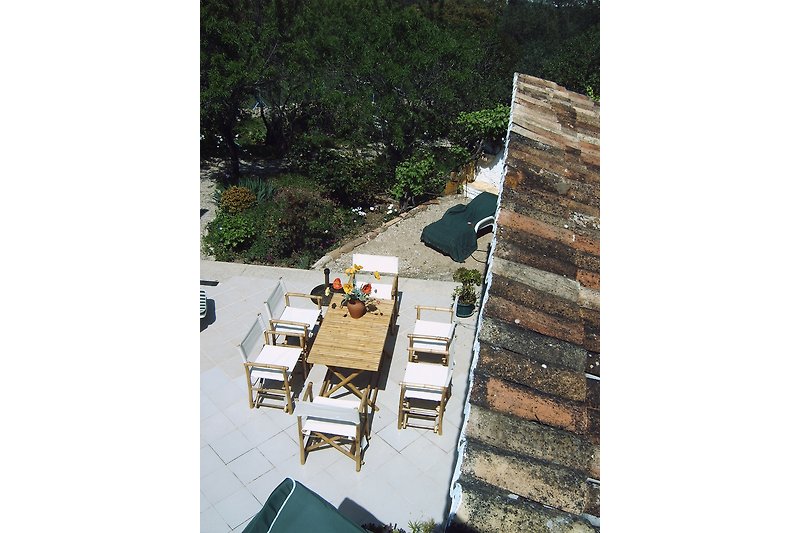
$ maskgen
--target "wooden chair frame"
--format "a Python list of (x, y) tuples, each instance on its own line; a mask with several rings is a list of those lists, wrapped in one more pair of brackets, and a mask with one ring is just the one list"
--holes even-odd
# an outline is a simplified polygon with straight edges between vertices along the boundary
[[(404, 429), (408, 427), (414, 427), (422, 429), (431, 429), (440, 435), (443, 433), (444, 412), (452, 391), (452, 383), (455, 361), (451, 360), (447, 368), (437, 364), (421, 363), (407, 363), (406, 371), (403, 379), (400, 383), (400, 394), (398, 412), (398, 429)], [(409, 396), (409, 391), (427, 394), (429, 398), (420, 397), (413, 395)], [(414, 380), (421, 378), (430, 378), (431, 382), (425, 383)], [(413, 420), (426, 421), (425, 425)]]
[[(284, 281), (280, 278), (276, 287), (269, 295), (264, 303), (265, 310), (270, 318), (270, 323), (279, 333), (302, 330), (306, 341), (310, 340), (313, 332), (322, 321), (322, 296), (318, 296), (304, 293), (287, 291)], [(286, 309), (292, 308), (291, 303), (291, 298), (311, 299), (317, 305), (317, 315), (314, 323), (309, 323), (294, 321), (282, 318)], [(269, 303), (275, 293), (282, 294), (284, 302), (284, 307), (281, 311), (281, 316), (275, 316), (276, 312)]]
[[(363, 463), (362, 458), (363, 449), (362, 440), (368, 439), (364, 430), (366, 422), (366, 395), (361, 399), (357, 412), (350, 408), (340, 407), (329, 405), (315, 405), (312, 391), (313, 383), (309, 381), (302, 398), (302, 403), (298, 403), (297, 427), (300, 446), (300, 463), (304, 466), (308, 454), (312, 451), (332, 447), (355, 461), (356, 465), (356, 471), (359, 472)], [(355, 422), (355, 437), (350, 437), (328, 432), (323, 432), (310, 430), (307, 435), (303, 433), (303, 416), (329, 421), (340, 421)]]
[[(417, 334), (413, 333), (408, 334), (409, 343), (408, 346), (408, 362), (418, 362), (419, 358), (417, 354), (421, 353), (434, 355), (440, 357), (443, 365), (449, 365), (450, 359), (450, 346), (456, 333), (453, 329), (453, 335), (449, 337)], [(427, 311), (448, 313), (450, 318), (449, 323), (454, 325), (454, 312), (453, 307), (442, 307), (418, 305), (416, 308), (416, 320), (421, 321), (422, 311)], [(414, 347), (414, 340), (421, 341), (434, 341), (444, 345), (442, 349), (432, 347), (427, 349), (419, 346)]]
[[(408, 427), (413, 427), (423, 429), (431, 429), (440, 435), (443, 433), (443, 418), (447, 402), (451, 396), (452, 382), (444, 387), (421, 384), (401, 382), (400, 401), (398, 413), (398, 429), (404, 429)], [(407, 388), (427, 390), (441, 395), (438, 401), (406, 397)], [(433, 423), (433, 426), (415, 423), (411, 422), (414, 419), (426, 420)]]
[[(248, 387), (248, 401), (250, 409), (262, 407), (280, 408), (292, 415), (294, 409), (291, 391), (294, 368), (289, 368), (285, 366), (250, 361), (245, 349), (242, 345), (245, 341), (238, 345), (242, 358)], [(271, 328), (265, 329), (263, 318), (259, 314), (251, 330), (258, 325), (263, 330), (264, 340), (264, 345), (282, 346), (276, 342), (278, 336), (297, 336), (299, 341), (300, 356), (299, 361), (303, 369), (304, 381), (307, 377), (308, 371), (306, 358), (307, 352), (303, 336), (299, 334), (278, 332)], [(253, 373), (255, 369), (271, 370), (281, 375), (282, 379), (266, 377), (256, 377), (254, 384)], [(280, 386), (270, 386), (271, 383), (280, 383)]]

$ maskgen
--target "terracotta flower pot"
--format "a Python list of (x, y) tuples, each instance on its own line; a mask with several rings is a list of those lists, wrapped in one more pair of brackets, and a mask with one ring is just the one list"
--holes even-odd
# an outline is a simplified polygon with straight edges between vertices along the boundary
[(346, 303), (347, 308), (350, 316), (355, 319), (361, 318), (366, 312), (366, 304), (359, 300), (348, 300)]

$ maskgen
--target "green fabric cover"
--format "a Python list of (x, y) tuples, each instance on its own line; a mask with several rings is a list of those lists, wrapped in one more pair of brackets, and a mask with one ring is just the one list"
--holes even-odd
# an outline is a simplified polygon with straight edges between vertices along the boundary
[(447, 210), (441, 219), (425, 227), (421, 235), (421, 240), (429, 246), (449, 256), (457, 262), (462, 262), (477, 249), (477, 238), (474, 229), (474, 224), (487, 217), (495, 214), (497, 205), (498, 195), (486, 192), (482, 192), (467, 205), (461, 204), (456, 205)]
[(335, 507), (299, 482), (288, 477), (275, 488), (259, 513), (255, 515), (242, 533), (289, 533), (312, 532), (347, 533), (364, 533), (363, 529), (339, 513)]

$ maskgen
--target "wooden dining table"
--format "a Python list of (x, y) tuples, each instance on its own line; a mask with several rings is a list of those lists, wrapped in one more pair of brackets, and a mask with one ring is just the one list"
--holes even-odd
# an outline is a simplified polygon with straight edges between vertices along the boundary
[[(362, 317), (355, 319), (349, 316), (346, 306), (341, 305), (341, 298), (334, 298), (330, 304), (306, 360), (312, 364), (324, 364), (328, 369), (320, 394), (326, 397), (330, 396), (342, 387), (346, 388), (360, 399), (367, 395), (369, 405), (376, 410), (377, 388), (377, 377), (381, 362), (385, 343), (389, 333), (395, 307), (395, 301), (388, 299), (375, 300)], [(370, 374), (367, 384), (357, 385), (354, 381), (365, 372)], [(333, 383), (331, 374), (339, 379), (339, 383)]]

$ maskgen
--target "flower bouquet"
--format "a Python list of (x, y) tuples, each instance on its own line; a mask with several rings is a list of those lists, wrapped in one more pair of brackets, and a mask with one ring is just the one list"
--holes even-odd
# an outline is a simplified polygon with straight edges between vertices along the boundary
[[(360, 318), (366, 311), (366, 306), (372, 303), (375, 300), (370, 296), (372, 289), (371, 283), (365, 283), (360, 286), (356, 285), (355, 278), (356, 274), (364, 268), (360, 265), (354, 265), (350, 268), (346, 269), (345, 272), (349, 277), (348, 282), (343, 284), (340, 278), (334, 278), (332, 285), (334, 290), (344, 290), (344, 296), (341, 305), (347, 305), (351, 317), (356, 318)], [(377, 272), (374, 272), (374, 277), (379, 280), (381, 275)], [(330, 293), (329, 289), (326, 289), (326, 296)]]

